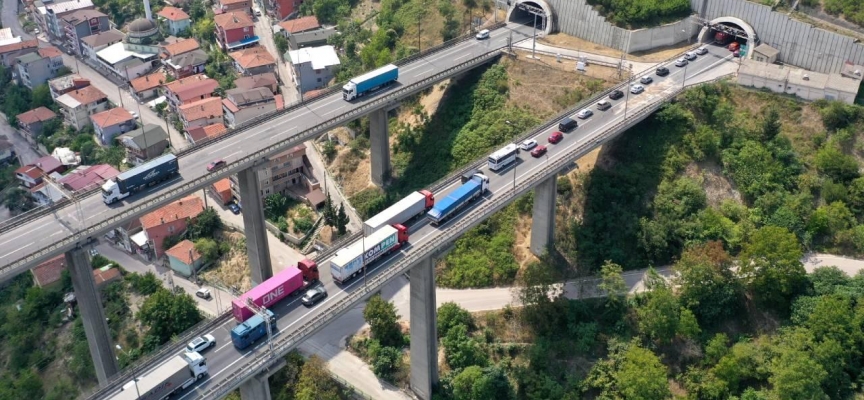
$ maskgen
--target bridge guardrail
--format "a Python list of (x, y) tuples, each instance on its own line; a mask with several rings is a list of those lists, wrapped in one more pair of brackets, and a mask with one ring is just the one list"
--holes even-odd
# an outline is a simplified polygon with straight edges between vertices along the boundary
[(199, 398), (208, 399), (222, 398), (250, 377), (255, 375), (268, 366), (278, 362), (279, 358), (312, 334), (354, 307), (356, 303), (375, 292), (384, 284), (403, 273), (417, 263), (449, 244), (453, 237), (458, 237), (493, 213), (501, 209), (518, 197), (530, 190), (545, 179), (552, 177), (574, 160), (591, 151), (597, 145), (617, 135), (641, 121), (640, 117), (654, 112), (680, 93), (687, 87), (713, 82), (729, 76), (725, 75), (709, 81), (677, 88), (654, 103), (634, 112), (630, 117), (612, 126), (592, 141), (578, 146), (563, 156), (549, 163), (549, 167), (540, 170), (522, 180), (533, 183), (511, 188), (478, 206), (474, 212), (444, 228), (439, 228), (445, 233), (436, 236), (427, 244), (410, 253), (398, 261), (390, 268), (386, 269), (369, 279), (369, 284), (361, 289), (356, 290), (329, 307), (312, 320), (302, 325), (296, 330), (285, 336), (281, 334), (276, 337), (273, 352), (265, 351), (248, 362), (244, 368), (238, 368), (227, 377), (209, 387)]
[[(283, 109), (257, 117), (242, 124), (238, 127), (230, 130), (225, 134), (215, 138), (200, 141), (194, 145), (186, 147), (175, 153), (178, 158), (190, 153), (228, 138), (234, 135), (248, 130), (256, 126), (302, 107), (307, 106), (332, 94), (341, 90), (340, 84), (320, 91), (316, 96), (306, 100), (294, 103)], [(13, 229), (68, 205), (69, 199), (64, 199), (49, 206), (40, 207), (29, 212), (0, 223), (0, 233)], [(393, 64), (401, 66), (420, 58), (428, 56), (467, 40), (473, 38), (473, 34), (466, 34), (396, 61)], [(81, 192), (79, 198), (90, 197), (97, 189)], [(506, 26), (504, 22), (491, 25), (488, 29), (493, 30)]]

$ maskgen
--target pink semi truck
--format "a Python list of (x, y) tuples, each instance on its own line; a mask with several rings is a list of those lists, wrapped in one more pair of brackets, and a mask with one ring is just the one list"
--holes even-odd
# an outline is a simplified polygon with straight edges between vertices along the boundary
[(233, 316), (239, 324), (256, 314), (246, 305), (246, 300), (251, 298), (254, 304), (269, 308), (273, 305), (289, 295), (298, 294), (304, 289), (317, 282), (319, 278), (318, 265), (312, 260), (304, 259), (295, 267), (290, 267), (268, 279), (232, 301)]

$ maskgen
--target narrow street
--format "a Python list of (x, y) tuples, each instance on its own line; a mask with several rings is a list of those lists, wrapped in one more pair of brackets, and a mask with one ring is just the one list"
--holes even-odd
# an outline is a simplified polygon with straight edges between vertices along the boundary
[(255, 31), (260, 39), (259, 44), (265, 47), (270, 54), (277, 60), (277, 74), (282, 83), (280, 87), (283, 97), (285, 106), (287, 106), (299, 101), (299, 94), (296, 86), (292, 81), (288, 65), (282, 57), (277, 48), (273, 39), (273, 31), (272, 26), (280, 21), (273, 21), (265, 12), (259, 17), (255, 17)]

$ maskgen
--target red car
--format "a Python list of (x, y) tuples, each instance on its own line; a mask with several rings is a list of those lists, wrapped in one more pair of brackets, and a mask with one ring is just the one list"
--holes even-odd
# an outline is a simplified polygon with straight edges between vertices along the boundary
[(563, 135), (561, 132), (557, 131), (548, 137), (548, 142), (554, 144), (556, 144), (563, 140)]
[(534, 157), (539, 157), (543, 155), (547, 152), (547, 147), (543, 145), (539, 145), (533, 149), (530, 154)]
[(217, 159), (212, 162), (207, 166), (207, 170), (208, 172), (216, 170), (221, 168), (225, 166), (226, 162), (225, 161), (221, 159)]

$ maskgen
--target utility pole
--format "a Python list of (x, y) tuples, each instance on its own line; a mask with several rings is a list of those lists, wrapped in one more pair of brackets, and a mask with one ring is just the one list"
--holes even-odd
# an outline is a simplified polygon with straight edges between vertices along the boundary
[(520, 9), (534, 15), (534, 19), (532, 39), (532, 58), (536, 58), (536, 41), (537, 35), (536, 31), (537, 25), (537, 17), (548, 18), (548, 16), (542, 8), (535, 7), (524, 3), (518, 3), (517, 6)]

